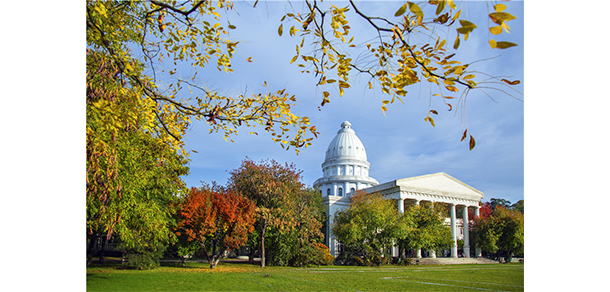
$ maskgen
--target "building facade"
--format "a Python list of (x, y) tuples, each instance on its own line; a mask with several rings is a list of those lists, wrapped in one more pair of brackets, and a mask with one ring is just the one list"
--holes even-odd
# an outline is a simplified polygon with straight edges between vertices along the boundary
[[(339, 244), (332, 233), (331, 228), (334, 214), (348, 207), (351, 196), (357, 189), (368, 193), (377, 192), (389, 199), (397, 199), (399, 212), (403, 213), (406, 205), (418, 205), (424, 201), (449, 205), (451, 217), (446, 220), (450, 226), (454, 244), (451, 249), (451, 257), (457, 257), (457, 239), (464, 239), (464, 256), (468, 257), (470, 253), (470, 248), (468, 236), (468, 209), (474, 209), (475, 216), (478, 216), (479, 204), (483, 197), (483, 193), (470, 186), (443, 172), (414, 177), (399, 179), (380, 184), (373, 178), (369, 177), (370, 164), (367, 160), (366, 149), (351, 127), (351, 123), (346, 121), (341, 124), (341, 128), (328, 146), (322, 166), (323, 176), (314, 182), (314, 188), (318, 189), (323, 198), (323, 203), (330, 217), (325, 227), (326, 243), (332, 255), (337, 256)], [(458, 220), (457, 211), (462, 213), (462, 220)], [(475, 255), (480, 257), (480, 252), (477, 248)], [(421, 251), (417, 251), (417, 256), (421, 258)], [(435, 257), (434, 251), (429, 255)]]

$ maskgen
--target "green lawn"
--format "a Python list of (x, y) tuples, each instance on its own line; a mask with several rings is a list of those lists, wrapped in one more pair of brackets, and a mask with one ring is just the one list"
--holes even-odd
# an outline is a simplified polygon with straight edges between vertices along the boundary
[(524, 264), (495, 264), (428, 266), (412, 266), (408, 267), (388, 266), (378, 268), (333, 266), (316, 268), (291, 268), (271, 267), (263, 268), (246, 264), (233, 264), (221, 263), (215, 270), (210, 270), (207, 264), (189, 263), (184, 268), (168, 265), (151, 270), (122, 270), (115, 266), (93, 267), (87, 268), (87, 291), (94, 291), (404, 291), (470, 291), (474, 290), (491, 291), (524, 291)]

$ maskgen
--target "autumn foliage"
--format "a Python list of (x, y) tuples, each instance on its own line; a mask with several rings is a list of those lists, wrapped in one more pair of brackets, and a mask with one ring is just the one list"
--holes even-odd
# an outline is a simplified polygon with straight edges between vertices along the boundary
[[(301, 265), (306, 264), (308, 255), (312, 252), (313, 248), (312, 244), (324, 236), (321, 232), (322, 222), (321, 198), (316, 190), (305, 189), (301, 180), (300, 171), (293, 165), (283, 165), (273, 160), (256, 162), (246, 158), (239, 168), (231, 171), (230, 185), (236, 188), (246, 197), (255, 202), (256, 206), (256, 225), (257, 233), (252, 235), (261, 256), (261, 267), (265, 266), (267, 262), (277, 265)], [(265, 247), (271, 247), (270, 251)]]
[(178, 214), (179, 219), (177, 227), (176, 235), (186, 234), (189, 241), (194, 241), (200, 244), (205, 255), (208, 259), (211, 268), (215, 267), (220, 259), (226, 256), (228, 251), (237, 249), (247, 242), (249, 232), (253, 232), (253, 224), (255, 220), (255, 206), (252, 201), (242, 196), (234, 189), (223, 188), (215, 185), (211, 187), (205, 186), (200, 189), (192, 188), (179, 207)]

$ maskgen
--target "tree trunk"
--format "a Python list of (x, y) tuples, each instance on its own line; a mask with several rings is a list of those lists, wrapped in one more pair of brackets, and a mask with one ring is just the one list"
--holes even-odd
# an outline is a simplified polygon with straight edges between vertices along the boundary
[(104, 263), (104, 258), (105, 250), (108, 239), (107, 237), (103, 237), (102, 245), (100, 251), (99, 259), (99, 263)]
[(95, 243), (97, 239), (97, 233), (94, 233), (90, 235), (90, 239), (87, 251), (87, 266), (88, 266), (92, 263), (94, 251)]
[(126, 258), (127, 254), (127, 251), (123, 251), (122, 253), (121, 266), (123, 268), (125, 268), (127, 260)]
[(264, 244), (265, 234), (267, 224), (266, 219), (265, 221), (262, 225), (261, 236), (261, 267), (264, 268), (265, 266), (265, 248)]
[(250, 246), (249, 249), (249, 263), (252, 264), (254, 263), (254, 256), (255, 248), (252, 246)]

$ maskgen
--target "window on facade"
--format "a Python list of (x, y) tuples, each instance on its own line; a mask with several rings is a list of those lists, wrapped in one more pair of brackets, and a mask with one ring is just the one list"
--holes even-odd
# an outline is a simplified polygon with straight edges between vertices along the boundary
[(327, 190), (327, 196), (330, 196), (331, 194), (331, 190), (329, 187)]
[(344, 189), (340, 188), (338, 190), (338, 196), (342, 197), (343, 195), (343, 190)]
[(350, 192), (354, 192), (355, 190), (355, 188), (351, 188), (350, 191)]

